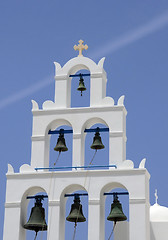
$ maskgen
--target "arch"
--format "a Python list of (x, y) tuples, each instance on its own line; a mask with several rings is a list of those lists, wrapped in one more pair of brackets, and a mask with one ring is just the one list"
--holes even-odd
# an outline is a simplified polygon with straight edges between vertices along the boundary
[(107, 126), (108, 127), (109, 127), (105, 120), (101, 118), (97, 117), (93, 117), (95, 118), (91, 118), (86, 121), (83, 125), (81, 131), (82, 132), (84, 132), (85, 128), (91, 128), (91, 126), (93, 126), (95, 124), (103, 124)]
[(127, 186), (125, 186), (122, 184), (118, 182), (111, 182), (102, 187), (101, 191), (100, 192), (100, 198), (101, 200), (101, 196), (105, 193), (103, 192), (108, 192), (116, 188), (122, 188), (128, 191), (126, 187)]
[[(24, 211), (26, 207), (27, 208), (28, 201), (27, 198), (28, 195), (34, 195), (38, 193), (39, 192), (45, 192), (47, 195), (47, 191), (41, 186), (35, 186), (28, 188), (23, 194), (21, 200), (21, 209), (22, 207)], [(23, 214), (20, 215), (23, 216)]]
[(66, 119), (56, 119), (52, 121), (46, 126), (45, 135), (45, 136), (48, 135), (48, 131), (52, 129), (55, 129), (62, 125), (66, 125), (72, 127), (73, 128), (71, 123)]
[(73, 74), (79, 70), (82, 69), (86, 69), (90, 71), (91, 73), (94, 72), (101, 72), (102, 70), (103, 69), (99, 67), (95, 62), (90, 59), (86, 57), (76, 57), (72, 59), (67, 62), (62, 68), (58, 69), (57, 76), (61, 75), (68, 74), (68, 76), (71, 74)]
[(60, 196), (60, 201), (61, 201), (63, 197), (64, 199), (64, 195), (67, 193), (70, 193), (80, 190), (86, 191), (87, 193), (87, 191), (82, 185), (78, 184), (71, 184), (69, 185), (65, 188), (63, 190)]

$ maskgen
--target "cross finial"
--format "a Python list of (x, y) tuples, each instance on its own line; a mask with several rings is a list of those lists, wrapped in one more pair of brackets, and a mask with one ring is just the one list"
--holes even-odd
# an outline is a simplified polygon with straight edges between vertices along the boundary
[(88, 45), (85, 44), (84, 46), (83, 43), (85, 41), (82, 40), (77, 41), (79, 42), (78, 46), (76, 45), (74, 45), (74, 50), (78, 50), (79, 52), (79, 56), (78, 54), (79, 57), (83, 56), (82, 53), (82, 52), (85, 48), (86, 51), (88, 49)]
[(155, 191), (155, 199), (156, 205), (158, 200), (157, 190), (156, 188)]

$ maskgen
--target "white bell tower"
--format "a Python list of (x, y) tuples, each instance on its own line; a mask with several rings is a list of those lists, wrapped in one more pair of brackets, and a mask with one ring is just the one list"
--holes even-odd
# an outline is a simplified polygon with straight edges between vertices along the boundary
[[(79, 45), (73, 48), (80, 51), (78, 56), (70, 60), (62, 67), (59, 63), (55, 62), (55, 101), (45, 101), (41, 109), (39, 109), (38, 104), (32, 99), (33, 126), (32, 135), (31, 164), (29, 165), (25, 164), (20, 167), (20, 171), (16, 173), (11, 165), (8, 165), (5, 209), (4, 232), (3, 240), (26, 240), (26, 231), (23, 227), (27, 219), (27, 211), (28, 201), (27, 196), (34, 195), (40, 192), (45, 192), (48, 197), (48, 227), (47, 240), (65, 240), (65, 211), (66, 201), (65, 194), (69, 194), (75, 191), (84, 190), (88, 195), (88, 240), (105, 240), (105, 193), (109, 192), (116, 188), (122, 188), (129, 193), (129, 222), (125, 221), (118, 225), (114, 234), (115, 240), (123, 239), (128, 240), (150, 240), (149, 199), (149, 180), (150, 176), (148, 172), (145, 168), (145, 158), (141, 162), (139, 168), (134, 168), (134, 163), (130, 160), (126, 160), (126, 118), (127, 112), (124, 105), (124, 96), (121, 96), (115, 105), (113, 98), (106, 96), (106, 86), (107, 80), (106, 73), (103, 67), (105, 58), (102, 58), (97, 64), (90, 59), (82, 55), (82, 50), (87, 49), (87, 45), (83, 45), (83, 41), (79, 40)], [(85, 165), (85, 157), (84, 153), (85, 145), (85, 129), (90, 129), (93, 125), (98, 123), (103, 124), (109, 129), (109, 165), (116, 165), (107, 169), (79, 168)], [(77, 168), (70, 171), (65, 170), (60, 171), (49, 171), (49, 159), (50, 139), (49, 130), (54, 130), (63, 125), (71, 126), (73, 133), (72, 166)], [(81, 69), (87, 69), (90, 74), (90, 106), (82, 108), (71, 108), (71, 76)]]

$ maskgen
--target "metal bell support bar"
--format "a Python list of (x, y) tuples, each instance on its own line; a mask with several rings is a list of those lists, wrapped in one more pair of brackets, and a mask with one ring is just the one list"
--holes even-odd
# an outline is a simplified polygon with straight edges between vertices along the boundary
[(127, 192), (114, 192), (112, 193), (104, 193), (104, 195), (114, 195), (112, 196), (117, 195), (129, 195), (129, 193)]
[(82, 194), (78, 193), (73, 193), (75, 194), (65, 194), (64, 197), (69, 197), (82, 196), (88, 196), (88, 193), (80, 193)]
[(68, 76), (70, 77), (75, 77), (86, 76), (90, 76), (90, 74), (85, 74), (79, 73), (81, 74), (76, 74), (72, 75), (74, 74), (70, 75)]
[(48, 198), (48, 196), (46, 195), (36, 195), (34, 196), (27, 196), (27, 199), (39, 199), (44, 200), (44, 198)]
[[(65, 194), (64, 197), (73, 197), (77, 195), (80, 196), (88, 196), (88, 193), (76, 193), (72, 194)], [(115, 192), (111, 193), (104, 193), (104, 195), (129, 195), (129, 193), (127, 192)]]
[(100, 128), (99, 127), (95, 128), (85, 129), (84, 132), (109, 132), (109, 128)]
[(66, 134), (73, 133), (73, 130), (67, 130), (62, 129), (58, 130), (50, 130), (49, 129), (48, 134), (60, 134), (61, 133)]
[[(109, 128), (102, 128), (96, 127), (98, 128), (85, 129), (84, 132), (109, 132)], [(49, 130), (48, 134), (60, 134), (60, 132), (65, 133), (63, 134), (68, 134), (73, 133), (73, 130), (67, 130), (61, 129), (59, 130)]]

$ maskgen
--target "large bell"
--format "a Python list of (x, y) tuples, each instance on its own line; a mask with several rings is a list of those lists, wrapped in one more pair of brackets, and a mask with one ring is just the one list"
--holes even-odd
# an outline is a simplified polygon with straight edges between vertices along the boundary
[(41, 199), (39, 198), (37, 198), (35, 204), (36, 205), (32, 208), (30, 216), (28, 221), (25, 225), (24, 223), (24, 228), (28, 230), (32, 230), (36, 232), (37, 233), (39, 231), (46, 231), (47, 229), (47, 225), (45, 219), (45, 211), (43, 207), (42, 206)]
[(96, 149), (94, 150), (100, 149), (104, 149), (105, 147), (102, 142), (100, 135), (101, 134), (97, 131), (95, 134), (92, 145), (91, 146), (90, 145), (91, 149)]
[(64, 136), (63, 129), (60, 129), (60, 132), (59, 137), (57, 141), (57, 143), (54, 149), (56, 151), (63, 152), (68, 151), (68, 149), (66, 145)]
[(127, 220), (127, 218), (124, 214), (122, 208), (122, 206), (118, 199), (118, 196), (116, 195), (114, 195), (114, 199), (112, 204), (111, 205), (111, 211), (108, 217), (107, 216), (107, 220), (112, 221), (114, 221), (116, 223), (118, 221), (123, 221)]
[(82, 205), (80, 203), (80, 199), (78, 195), (75, 195), (74, 199), (74, 203), (71, 206), (71, 210), (69, 216), (65, 219), (68, 221), (77, 223), (78, 222), (85, 222), (86, 220), (86, 219), (83, 214), (82, 207)]
[(82, 97), (82, 92), (86, 90), (86, 88), (84, 84), (84, 80), (81, 74), (80, 76), (79, 85), (77, 89), (79, 91), (81, 91), (81, 95)]

